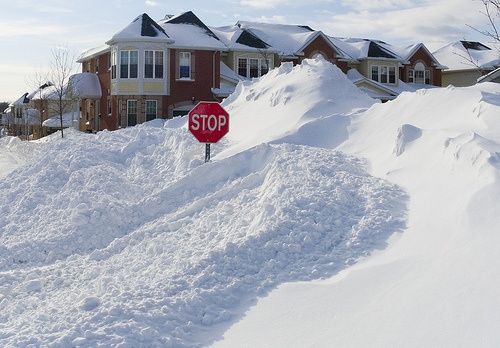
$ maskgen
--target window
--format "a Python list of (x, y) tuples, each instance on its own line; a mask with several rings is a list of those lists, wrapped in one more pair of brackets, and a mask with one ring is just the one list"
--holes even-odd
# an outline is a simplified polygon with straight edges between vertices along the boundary
[(146, 121), (150, 121), (156, 119), (157, 117), (157, 101), (155, 100), (147, 100), (146, 103)]
[(127, 126), (135, 126), (137, 123), (137, 112), (138, 108), (137, 107), (137, 100), (127, 100)]
[(269, 69), (269, 61), (266, 59), (254, 58), (238, 57), (238, 74), (241, 76), (253, 78), (254, 77), (259, 77), (267, 73)]
[(111, 116), (112, 114), (112, 100), (110, 99), (107, 100), (107, 105), (108, 115)]
[(395, 84), (396, 82), (397, 77), (396, 72), (396, 67), (394, 66), (376, 65), (372, 65), (371, 68), (371, 79), (378, 82), (387, 84), (387, 83), (391, 84)]
[(243, 58), (238, 58), (238, 75), (247, 77), (247, 66), (248, 64), (247, 59)]
[(408, 82), (411, 83), (426, 84), (430, 84), (430, 71), (425, 69), (425, 65), (423, 63), (419, 62), (415, 64), (415, 68), (409, 70)]
[(182, 78), (191, 78), (191, 53), (189, 52), (180, 52), (179, 57), (179, 77)]
[(122, 50), (120, 53), (120, 78), (138, 78), (138, 51), (131, 51)]
[(145, 50), (145, 69), (144, 73), (145, 78), (163, 78), (164, 72), (163, 51), (153, 51)]
[(117, 76), (116, 75), (117, 57), (116, 51), (112, 51), (111, 54), (111, 77), (112, 79), (116, 79)]
[(260, 76), (259, 69), (259, 59), (251, 58), (249, 60), (249, 70), (250, 76), (251, 78)]
[(379, 77), (379, 66), (375, 65), (373, 67), (372, 65), (371, 79), (377, 81), (378, 81)]

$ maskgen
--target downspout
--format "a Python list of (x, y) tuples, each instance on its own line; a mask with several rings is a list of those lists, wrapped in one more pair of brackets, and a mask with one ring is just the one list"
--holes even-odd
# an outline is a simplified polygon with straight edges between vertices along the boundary
[(215, 83), (216, 79), (215, 75), (216, 69), (216, 64), (215, 57), (217, 53), (217, 50), (215, 50), (213, 56), (213, 84), (212, 89), (216, 88), (215, 87)]
[(217, 50), (215, 50), (213, 56), (213, 81), (212, 92), (213, 98), (219, 102), (221, 101), (217, 98), (215, 91), (214, 92), (215, 87), (216, 75), (215, 77), (216, 71), (216, 62), (215, 57), (217, 53)]

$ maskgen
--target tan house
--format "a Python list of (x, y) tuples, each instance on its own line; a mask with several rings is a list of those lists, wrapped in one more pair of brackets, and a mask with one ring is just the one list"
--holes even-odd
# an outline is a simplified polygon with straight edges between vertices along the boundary
[(457, 41), (441, 48), (432, 54), (447, 68), (442, 73), (442, 86), (445, 87), (451, 85), (458, 87), (469, 86), (476, 84), (477, 80), (483, 76), (493, 71), (500, 66), (500, 55), (497, 49), (488, 46), (480, 42), (466, 41)]
[(394, 99), (403, 91), (414, 91), (421, 88), (430, 88), (434, 86), (441, 86), (441, 72), (444, 67), (438, 62), (422, 43), (408, 46), (394, 46), (378, 40), (374, 40), (355, 38), (335, 38), (330, 39), (350, 57), (348, 64), (348, 76), (352, 82), (370, 96), (384, 101)]

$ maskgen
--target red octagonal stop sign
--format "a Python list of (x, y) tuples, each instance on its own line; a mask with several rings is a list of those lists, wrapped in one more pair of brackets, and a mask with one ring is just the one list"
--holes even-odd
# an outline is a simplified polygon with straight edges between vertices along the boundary
[(215, 102), (205, 102), (201, 101), (188, 113), (188, 127), (190, 132), (197, 138), (199, 142), (206, 143), (216, 143), (229, 131), (229, 115), (219, 103)]

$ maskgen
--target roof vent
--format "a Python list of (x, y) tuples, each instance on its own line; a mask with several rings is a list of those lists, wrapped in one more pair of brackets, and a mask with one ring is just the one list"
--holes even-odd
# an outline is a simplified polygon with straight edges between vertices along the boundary
[(170, 19), (171, 18), (175, 16), (171, 14), (166, 14), (164, 18), (166, 20)]

